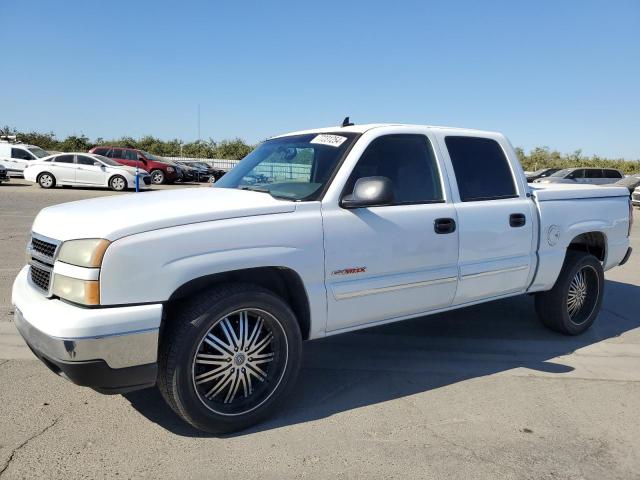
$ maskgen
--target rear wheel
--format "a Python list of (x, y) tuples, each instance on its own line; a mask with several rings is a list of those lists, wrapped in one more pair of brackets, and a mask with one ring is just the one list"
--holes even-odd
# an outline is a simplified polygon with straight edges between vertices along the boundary
[(600, 311), (604, 290), (604, 275), (602, 265), (596, 257), (587, 253), (569, 250), (559, 276), (553, 288), (549, 291), (536, 294), (535, 303), (536, 311), (542, 323), (551, 329), (567, 335), (577, 335), (587, 330), (594, 322)]
[(163, 171), (159, 170), (155, 169), (157, 170), (152, 170), (150, 174), (151, 176), (151, 180), (153, 184), (161, 184), (165, 183), (165, 175)]
[(39, 175), (37, 180), (39, 185), (43, 188), (47, 189), (55, 187), (56, 183), (55, 177), (51, 173), (47, 172), (44, 172)]
[(125, 178), (119, 175), (114, 175), (109, 181), (109, 185), (112, 190), (117, 191), (122, 191), (126, 189), (127, 187), (127, 182)]
[(241, 430), (258, 422), (270, 415), (286, 397), (298, 374), (301, 351), (301, 334), (295, 315), (283, 300), (271, 292), (258, 286), (245, 284), (233, 284), (215, 288), (189, 300), (177, 308), (178, 312), (172, 317), (161, 342), (158, 386), (165, 400), (182, 419), (199, 429), (215, 433), (223, 433)]

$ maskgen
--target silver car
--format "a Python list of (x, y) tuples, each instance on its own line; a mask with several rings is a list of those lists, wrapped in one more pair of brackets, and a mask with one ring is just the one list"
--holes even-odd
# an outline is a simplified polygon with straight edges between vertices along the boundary
[(618, 169), (598, 168), (569, 168), (560, 170), (548, 177), (535, 180), (534, 183), (572, 183), (595, 184), (609, 184), (617, 182), (625, 176)]

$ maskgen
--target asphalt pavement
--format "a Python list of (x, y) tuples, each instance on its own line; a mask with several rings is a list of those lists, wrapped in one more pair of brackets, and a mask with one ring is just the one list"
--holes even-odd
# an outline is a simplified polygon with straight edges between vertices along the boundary
[(22, 181), (0, 186), (0, 478), (240, 478), (245, 479), (318, 478), (556, 479), (639, 479), (640, 469), (640, 221), (634, 227), (631, 240), (636, 252), (625, 266), (608, 271), (603, 309), (595, 325), (580, 337), (566, 337), (546, 330), (536, 318), (531, 297), (523, 296), (306, 343), (300, 380), (287, 405), (272, 419), (245, 432), (222, 437), (208, 436), (185, 425), (171, 412), (154, 389), (108, 397), (74, 385), (51, 373), (28, 350), (13, 327), (9, 288), (22, 264), (33, 218), (43, 206), (115, 193), (106, 190), (62, 189), (46, 191)]

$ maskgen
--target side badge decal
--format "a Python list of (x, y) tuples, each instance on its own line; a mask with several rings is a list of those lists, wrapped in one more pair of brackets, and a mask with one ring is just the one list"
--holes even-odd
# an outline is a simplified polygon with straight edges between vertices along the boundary
[(340, 270), (336, 270), (332, 272), (332, 275), (336, 276), (341, 275), (349, 275), (353, 274), (362, 273), (366, 271), (366, 267), (362, 266), (364, 267), (355, 267), (342, 269)]

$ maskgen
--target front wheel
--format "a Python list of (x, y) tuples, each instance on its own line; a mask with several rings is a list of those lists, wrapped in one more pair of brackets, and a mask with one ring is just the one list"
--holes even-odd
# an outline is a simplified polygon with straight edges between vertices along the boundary
[(125, 178), (119, 175), (114, 175), (109, 181), (109, 185), (112, 190), (117, 191), (122, 191), (126, 189), (127, 187), (127, 182)]
[(55, 187), (56, 183), (55, 177), (51, 173), (47, 172), (44, 172), (39, 175), (37, 180), (40, 187), (47, 189)]
[(602, 265), (596, 257), (587, 253), (569, 250), (567, 254), (560, 274), (554, 286), (550, 291), (537, 293), (535, 299), (536, 313), (544, 325), (551, 329), (567, 335), (577, 335), (583, 333), (592, 325), (599, 313), (602, 302), (604, 290), (604, 275)]
[(176, 313), (168, 319), (169, 323), (161, 341), (158, 384), (161, 393), (173, 410), (185, 421), (199, 429), (214, 433), (228, 433), (246, 428), (268, 417), (286, 397), (297, 377), (301, 355), (301, 334), (295, 315), (283, 300), (271, 292), (256, 285), (242, 284), (231, 284), (214, 288), (189, 300), (175, 308)]
[(161, 170), (153, 170), (150, 175), (151, 175), (151, 180), (153, 184), (161, 184), (165, 183), (165, 175), (163, 171)]

